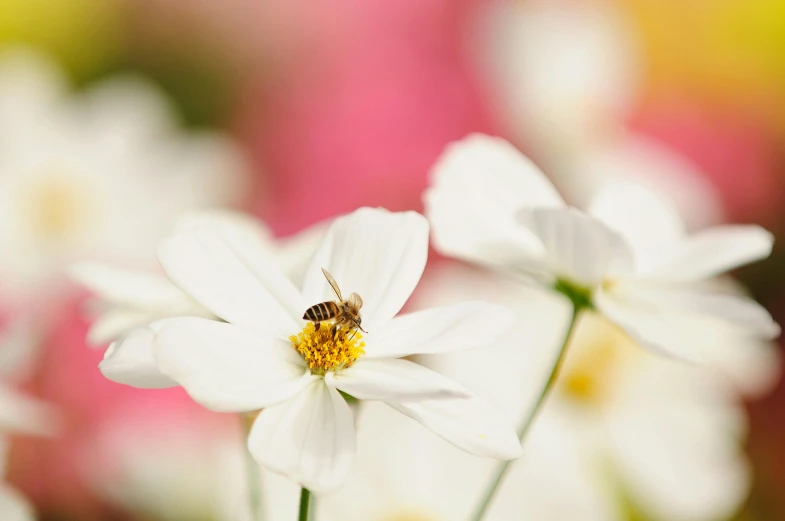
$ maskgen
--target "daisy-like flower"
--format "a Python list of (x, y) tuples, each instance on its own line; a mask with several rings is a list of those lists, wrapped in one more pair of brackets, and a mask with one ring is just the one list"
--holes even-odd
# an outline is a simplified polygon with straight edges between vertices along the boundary
[(728, 325), (751, 336), (771, 338), (779, 334), (779, 327), (762, 307), (746, 297), (706, 289), (700, 284), (729, 270), (769, 256), (774, 238), (761, 227), (750, 225), (723, 225), (688, 235), (676, 211), (637, 184), (613, 183), (596, 196), (587, 213), (568, 207), (541, 171), (506, 141), (477, 134), (450, 146), (434, 169), (433, 184), (426, 196), (427, 213), (433, 227), (434, 245), (444, 254), (530, 277), (569, 296), (578, 307), (595, 308), (642, 345), (657, 352), (697, 361), (707, 356), (694, 346), (695, 333), (716, 322)]
[[(158, 258), (171, 281), (224, 322), (192, 317), (165, 319), (151, 326), (155, 336), (154, 358), (159, 370), (181, 386), (198, 402), (215, 411), (243, 413), (263, 409), (250, 430), (248, 446), (255, 459), (271, 470), (286, 475), (317, 493), (333, 490), (345, 480), (355, 453), (355, 433), (352, 412), (344, 395), (363, 400), (378, 400), (411, 417), (459, 447), (480, 456), (510, 459), (519, 456), (520, 448), (512, 422), (450, 380), (402, 358), (415, 353), (436, 353), (492, 344), (508, 330), (512, 316), (506, 308), (474, 301), (395, 317), (416, 286), (426, 263), (429, 227), (425, 218), (414, 212), (392, 213), (379, 209), (363, 208), (334, 221), (311, 261), (301, 291), (265, 256), (236, 237), (222, 236), (207, 228), (194, 228), (163, 241)], [(362, 297), (362, 326), (368, 333), (323, 322), (319, 328), (302, 318), (307, 307), (337, 298), (324, 276), (322, 267), (332, 274), (344, 295), (356, 293)]]
[[(707, 330), (705, 343), (724, 355), (715, 357), (714, 366), (685, 364), (641, 350), (630, 338), (598, 313), (585, 312), (580, 317), (548, 402), (527, 434), (525, 457), (513, 463), (484, 520), (531, 519), (598, 521), (621, 521), (632, 518), (630, 512), (650, 521), (707, 521), (727, 518), (741, 505), (749, 489), (750, 478), (742, 447), (747, 429), (740, 393), (760, 393), (777, 381), (778, 365), (776, 345), (739, 336), (731, 329)], [(421, 357), (416, 360), (466, 385), (491, 402), (524, 416), (548, 379), (570, 315), (569, 304), (557, 294), (464, 266), (446, 267), (433, 273), (422, 282), (413, 306), (444, 305), (471, 296), (512, 306), (522, 317), (513, 335), (521, 345), (502, 342), (489, 353), (467, 352)], [(510, 367), (486, 377), (489, 356), (508, 359)], [(365, 466), (361, 482), (379, 479)], [(453, 519), (443, 514), (433, 519)]]
[(73, 261), (90, 260), (144, 264), (154, 261), (157, 243), (183, 212), (240, 202), (247, 168), (240, 152), (223, 135), (183, 132), (165, 96), (152, 85), (137, 77), (119, 77), (103, 81), (78, 94), (71, 93), (61, 71), (44, 58), (29, 51), (5, 51), (0, 59), (0, 200), (0, 303), (15, 308), (22, 304), (48, 303), (64, 284), (63, 272)]

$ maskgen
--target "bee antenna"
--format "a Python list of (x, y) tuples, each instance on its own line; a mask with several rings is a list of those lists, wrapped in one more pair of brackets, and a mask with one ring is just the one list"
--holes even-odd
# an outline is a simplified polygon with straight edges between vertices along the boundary
[[(352, 320), (357, 329), (361, 330), (362, 332), (367, 334), (367, 331), (362, 328), (356, 321)], [(356, 328), (350, 339), (350, 340), (354, 338), (356, 334)]]

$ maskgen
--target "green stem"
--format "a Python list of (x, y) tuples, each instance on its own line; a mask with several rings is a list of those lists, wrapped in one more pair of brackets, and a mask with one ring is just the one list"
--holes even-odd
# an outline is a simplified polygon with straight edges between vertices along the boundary
[(308, 521), (309, 519), (308, 513), (309, 509), (310, 497), (310, 491), (306, 488), (302, 486), (301, 491), (299, 509), (298, 521)]
[[(245, 448), (245, 459), (251, 516), (252, 521), (263, 521), (264, 518), (261, 491), (261, 480), (259, 464), (254, 459), (247, 448)], [(253, 422), (253, 418), (243, 414), (242, 418), (244, 430), (247, 435)]]
[[(547, 382), (533, 407), (518, 430), (518, 437), (522, 443), (524, 438), (541, 408), (553, 385), (557, 378), (563, 361), (565, 352), (573, 334), (579, 313), (583, 306), (574, 304), (569, 325), (565, 334), (563, 342)], [(513, 461), (503, 461), (498, 467), (493, 479), (476, 511), (471, 519), (474, 521), (482, 521), (492, 501), (512, 462)]]

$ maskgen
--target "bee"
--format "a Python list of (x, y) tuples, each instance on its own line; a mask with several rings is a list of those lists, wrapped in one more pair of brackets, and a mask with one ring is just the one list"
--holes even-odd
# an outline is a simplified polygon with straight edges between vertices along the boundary
[(333, 319), (334, 321), (332, 329), (333, 336), (337, 330), (338, 326), (343, 325), (351, 328), (355, 328), (367, 333), (361, 326), (361, 320), (360, 309), (363, 305), (362, 299), (358, 294), (353, 292), (348, 298), (344, 300), (338, 285), (332, 276), (326, 269), (322, 268), (322, 272), (338, 298), (338, 301), (327, 301), (319, 303), (308, 308), (303, 315), (303, 319), (314, 322), (317, 330), (321, 327), (321, 322)]

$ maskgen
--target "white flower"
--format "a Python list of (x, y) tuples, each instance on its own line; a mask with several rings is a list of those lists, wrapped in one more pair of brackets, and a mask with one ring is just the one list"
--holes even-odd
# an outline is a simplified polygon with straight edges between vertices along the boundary
[[(251, 430), (248, 443), (252, 455), (269, 469), (288, 476), (317, 493), (336, 488), (346, 478), (356, 449), (352, 412), (340, 391), (361, 400), (379, 400), (413, 418), (457, 446), (478, 455), (509, 459), (519, 456), (520, 447), (512, 422), (498, 415), (459, 386), (435, 373), (401, 358), (416, 353), (441, 352), (492, 344), (505, 332), (512, 319), (505, 307), (472, 302), (395, 317), (419, 281), (427, 258), (428, 222), (415, 212), (396, 213), (365, 208), (333, 222), (306, 272), (302, 293), (265, 256), (237, 237), (222, 236), (209, 229), (196, 228), (163, 241), (158, 258), (171, 281), (226, 323), (196, 318), (172, 318), (155, 323), (155, 361), (160, 371), (182, 386), (195, 400), (210, 409), (223, 412), (245, 412), (263, 409)], [(334, 332), (327, 324), (318, 329), (301, 318), (309, 306), (336, 298), (321, 272), (323, 267), (330, 271), (345, 293), (357, 292), (363, 299), (362, 324), (368, 335), (341, 327)], [(116, 349), (126, 349), (125, 341)]]
[(633, 25), (621, 7), (611, 3), (584, 2), (567, 4), (542, 0), (524, 2), (497, 2), (490, 7), (484, 32), (487, 72), (499, 100), (499, 115), (515, 134), (521, 136), (541, 154), (554, 162), (592, 146), (618, 131), (619, 122), (635, 103), (638, 92), (640, 58)]
[[(192, 316), (219, 320), (212, 312), (191, 298), (161, 274), (124, 270), (96, 263), (81, 263), (72, 267), (71, 274), (73, 278), (94, 292), (100, 299), (94, 305), (99, 315), (88, 333), (88, 342), (100, 343), (121, 338), (121, 342), (110, 344), (100, 365), (101, 372), (110, 380), (139, 387), (154, 388), (171, 387), (177, 384), (158, 371), (152, 356), (154, 332), (149, 326), (159, 319), (180, 316)], [(175, 229), (180, 232), (196, 229), (209, 229), (259, 256), (268, 257), (293, 281), (302, 280), (303, 267), (311, 258), (324, 232), (324, 225), (319, 223), (289, 238), (275, 240), (263, 223), (246, 215), (222, 211), (194, 213), (181, 218)], [(121, 343), (124, 349), (117, 349)]]
[[(531, 519), (598, 521), (622, 521), (628, 518), (632, 506), (642, 518), (661, 521), (705, 521), (728, 518), (745, 498), (751, 481), (741, 446), (745, 438), (746, 422), (738, 388), (757, 390), (772, 382), (772, 367), (762, 367), (768, 362), (777, 367), (775, 346), (756, 346), (743, 337), (718, 333), (709, 339), (720, 352), (745, 352), (733, 358), (733, 379), (726, 378), (726, 365), (698, 366), (683, 364), (639, 350), (630, 339), (597, 313), (583, 313), (549, 399), (526, 437), (525, 456), (514, 464), (489, 512), (488, 520)], [(512, 334), (519, 343), (499, 342), (492, 353), (465, 352), (444, 356), (434, 355), (417, 360), (459, 381), (488, 400), (524, 417), (548, 378), (571, 311), (564, 301), (551, 293), (463, 267), (443, 269), (421, 283), (420, 300), (413, 305), (443, 305), (471, 294), (476, 298), (514, 305), (521, 317), (521, 324)], [(486, 377), (488, 355), (509, 359), (509, 368)]]
[(20, 493), (3, 482), (5, 471), (5, 461), (7, 449), (7, 443), (5, 439), (0, 438), (0, 518), (4, 521), (35, 521), (35, 516), (31, 505)]
[(62, 273), (71, 262), (88, 259), (131, 264), (153, 262), (158, 241), (182, 213), (196, 209), (234, 203), (240, 199), (246, 164), (235, 147), (223, 137), (205, 133), (183, 133), (162, 93), (140, 78), (126, 77), (104, 81), (80, 94), (70, 94), (58, 69), (40, 57), (25, 51), (5, 53), (0, 60), (0, 190), (0, 300), (14, 306), (29, 302), (50, 301), (63, 282)]
[(426, 195), (427, 213), (433, 227), (434, 244), (442, 253), (534, 278), (594, 307), (618, 325), (643, 346), (669, 355), (698, 360), (708, 355), (692, 343), (697, 332), (719, 323), (750, 336), (775, 337), (780, 329), (765, 310), (749, 298), (706, 290), (700, 284), (729, 270), (770, 255), (773, 239), (770, 233), (756, 225), (722, 225), (688, 236), (677, 213), (640, 185), (613, 183), (595, 198), (588, 214), (567, 206), (545, 176), (513, 147), (501, 139), (475, 135), (450, 146), (434, 169), (433, 186)]
[[(583, 497), (599, 504), (605, 502), (608, 513), (595, 519), (626, 519), (623, 508), (632, 508), (646, 518), (673, 521), (707, 521), (726, 518), (736, 511), (748, 494), (750, 482), (748, 464), (742, 450), (747, 425), (741, 400), (729, 383), (710, 368), (686, 365), (641, 351), (624, 335), (599, 316), (590, 313), (583, 315), (545, 415), (541, 418), (548, 426), (535, 425), (533, 431), (546, 428), (561, 432), (560, 437), (580, 452)], [(747, 348), (746, 344), (729, 339), (730, 345), (739, 350)], [(539, 475), (538, 484), (543, 482), (540, 470), (528, 469), (529, 475)], [(559, 488), (559, 477), (551, 476), (551, 488)]]

